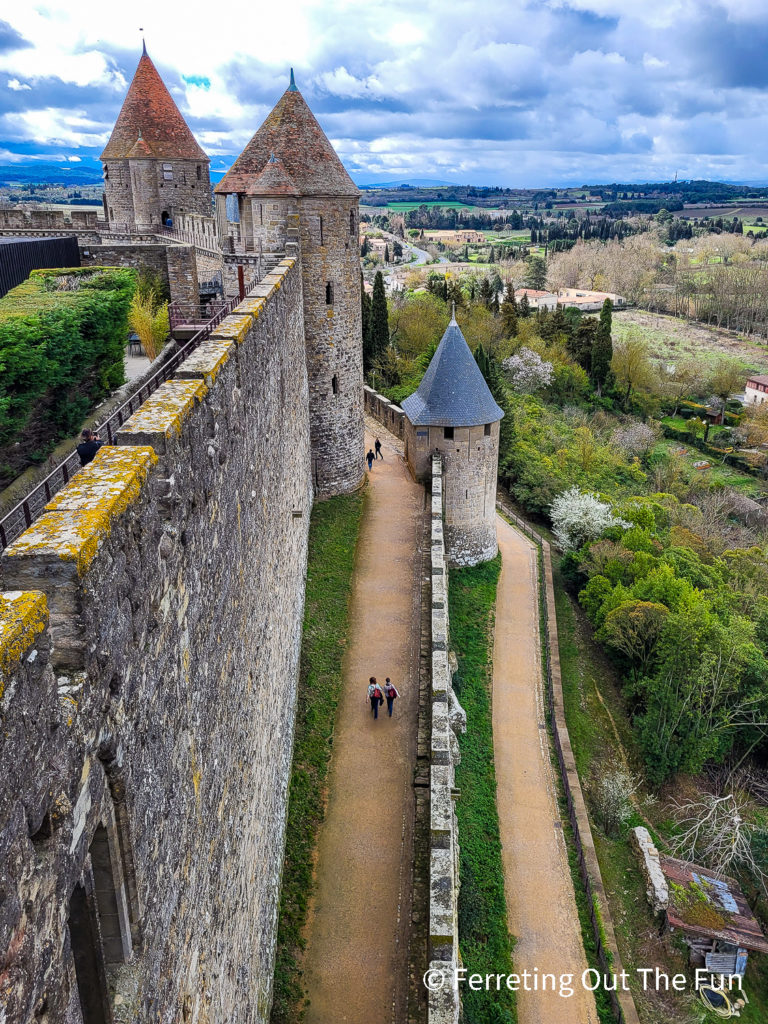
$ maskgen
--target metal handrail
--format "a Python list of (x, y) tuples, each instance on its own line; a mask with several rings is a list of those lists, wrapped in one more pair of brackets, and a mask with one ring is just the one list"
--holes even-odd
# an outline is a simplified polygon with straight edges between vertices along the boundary
[[(122, 404), (95, 428), (99, 433), (106, 433), (107, 439), (105, 443), (112, 445), (120, 427), (144, 402), (147, 398), (165, 382), (197, 347), (203, 341), (207, 339), (215, 328), (241, 301), (237, 296), (226, 302), (205, 325), (160, 367)], [(81, 468), (76, 450), (73, 450), (38, 484), (0, 520), (0, 551), (5, 550), (42, 512), (49, 501), (71, 478)]]

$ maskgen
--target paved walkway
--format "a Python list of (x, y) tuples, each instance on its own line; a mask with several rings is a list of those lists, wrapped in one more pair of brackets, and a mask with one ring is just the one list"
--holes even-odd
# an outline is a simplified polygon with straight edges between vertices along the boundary
[[(304, 978), (310, 1001), (306, 1024), (384, 1024), (405, 1019), (407, 994), (407, 927), (410, 910), (410, 874), (413, 801), (412, 776), (416, 750), (420, 624), (418, 580), (421, 562), (416, 553), (422, 536), (423, 488), (415, 484), (385, 430), (376, 428), (383, 443), (384, 461), (377, 460), (370, 475), (367, 506), (361, 529), (352, 594), (349, 643), (344, 662), (344, 691), (338, 712), (326, 819), (318, 841), (317, 884), (307, 928)], [(385, 710), (374, 722), (366, 695), (368, 679), (373, 674), (382, 682), (389, 675), (401, 692), (391, 720)], [(366, 432), (366, 451), (375, 438)]]
[(574, 975), (573, 996), (561, 998), (549, 981), (547, 990), (518, 992), (519, 1024), (596, 1024), (598, 1019), (593, 994), (582, 989), (579, 978), (587, 966), (555, 792), (553, 768), (550, 761), (540, 657), (537, 560), (534, 545), (498, 516), (497, 529), (503, 564), (497, 594), (493, 677), (493, 724), (498, 806), (510, 932), (518, 938), (513, 956), (515, 972), (529, 971), (533, 978), (551, 972), (558, 982), (562, 974)]

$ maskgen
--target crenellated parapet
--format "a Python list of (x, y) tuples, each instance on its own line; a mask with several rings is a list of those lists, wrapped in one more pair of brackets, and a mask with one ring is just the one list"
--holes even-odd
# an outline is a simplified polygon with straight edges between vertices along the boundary
[(10, 1020), (31, 1023), (44, 1005), (51, 1020), (74, 1019), (106, 1002), (114, 1021), (144, 1024), (159, 1017), (222, 1020), (266, 1021), (270, 1002), (279, 881), (295, 710), (308, 525), (312, 496), (300, 273), (292, 259), (279, 264), (260, 296), (243, 302), (122, 428), (117, 437), (50, 502), (44, 513), (0, 558), (1, 770), (14, 784), (3, 788), (0, 864), (4, 885), (0, 931), (11, 958), (0, 973), (0, 1005), (13, 1007)]

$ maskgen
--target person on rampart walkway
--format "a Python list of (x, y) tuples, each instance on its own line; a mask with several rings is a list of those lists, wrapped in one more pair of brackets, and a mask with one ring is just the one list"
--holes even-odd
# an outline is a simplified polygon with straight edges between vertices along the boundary
[(366, 455), (366, 459), (368, 464), (369, 471), (371, 471), (373, 463), (375, 457), (372, 449), (369, 450)]
[(371, 704), (371, 708), (374, 719), (377, 719), (379, 706), (383, 703), (384, 698), (380, 687), (375, 677), (370, 677), (368, 689), (368, 698)]
[(95, 432), (88, 428), (82, 430), (82, 441), (77, 446), (76, 450), (80, 460), (81, 466), (85, 466), (92, 461), (103, 443), (99, 437), (98, 432)]
[(388, 676), (385, 683), (384, 692), (387, 701), (388, 713), (389, 717), (392, 717), (393, 705), (396, 698), (400, 696), (399, 692)]
[(377, 437), (375, 440), (375, 458), (381, 458), (383, 462), (383, 456), (381, 452), (382, 445), (380, 439)]

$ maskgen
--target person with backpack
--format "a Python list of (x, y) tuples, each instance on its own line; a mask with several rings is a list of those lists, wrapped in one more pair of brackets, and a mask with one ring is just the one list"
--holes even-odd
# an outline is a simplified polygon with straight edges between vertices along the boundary
[(395, 699), (400, 696), (398, 691), (388, 676), (385, 683), (384, 692), (386, 697), (389, 717), (392, 717), (393, 704)]
[(371, 472), (373, 463), (375, 457), (372, 449), (369, 449), (366, 455), (366, 458), (368, 465), (369, 472), (370, 470)]
[(379, 706), (383, 703), (384, 698), (380, 687), (375, 677), (370, 677), (368, 689), (368, 694), (374, 719), (377, 719)]

